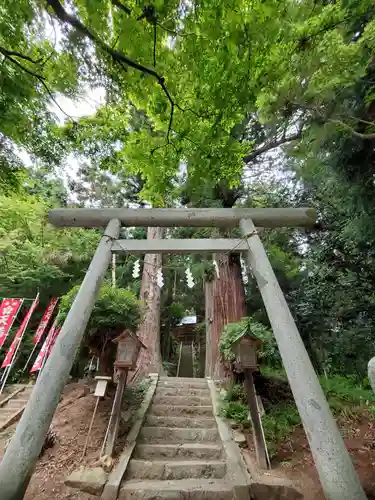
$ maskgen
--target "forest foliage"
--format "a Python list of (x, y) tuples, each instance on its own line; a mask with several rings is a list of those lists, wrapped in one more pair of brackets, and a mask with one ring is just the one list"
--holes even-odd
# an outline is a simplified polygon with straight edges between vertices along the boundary
[[(308, 231), (291, 229), (267, 230), (261, 236), (317, 372), (364, 377), (374, 341), (375, 318), (374, 141), (374, 88), (375, 8), (371, 0), (308, 1), (186, 1), (82, 0), (16, 0), (11, 10), (5, 0), (0, 0), (0, 106), (2, 119), (0, 126), (0, 296), (34, 296), (39, 288), (44, 306), (52, 296), (62, 296), (82, 280), (101, 233), (95, 230), (55, 230), (45, 222), (46, 211), (52, 206), (239, 206), (248, 207), (312, 205), (317, 211), (320, 229)], [(167, 359), (174, 351), (167, 333), (183, 314), (198, 309), (201, 317), (203, 300), (203, 282), (212, 261), (209, 255), (191, 257), (173, 256), (165, 259), (165, 283), (162, 293), (162, 351)], [(251, 274), (245, 289), (247, 315), (268, 328), (268, 321)], [(125, 255), (117, 260), (117, 286), (139, 293), (140, 281), (131, 277), (135, 256)], [(211, 229), (171, 229), (167, 236), (182, 237), (218, 236)], [(198, 283), (192, 291), (187, 288), (184, 273), (189, 264)], [(79, 112), (79, 103), (98, 100), (93, 113), (83, 116)], [(124, 237), (145, 238), (144, 229), (125, 231)], [(23, 163), (26, 152), (30, 165)]]
[(234, 348), (234, 344), (243, 337), (247, 336), (259, 340), (260, 342), (257, 348), (257, 355), (260, 363), (266, 363), (267, 365), (277, 367), (280, 363), (280, 357), (277, 350), (277, 345), (271, 330), (261, 323), (256, 321), (251, 317), (244, 317), (241, 321), (233, 323), (228, 323), (224, 328), (221, 335), (219, 343), (219, 349), (224, 361), (231, 363), (235, 361), (236, 356)]

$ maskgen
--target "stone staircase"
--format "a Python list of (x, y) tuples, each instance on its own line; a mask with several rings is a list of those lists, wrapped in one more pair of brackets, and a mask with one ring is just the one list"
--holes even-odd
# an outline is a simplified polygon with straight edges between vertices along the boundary
[[(203, 500), (230, 500), (240, 497), (234, 496), (232, 479), (228, 469), (228, 462), (213, 411), (211, 393), (206, 379), (171, 378), (161, 377), (158, 382), (157, 388), (143, 426), (138, 437), (137, 444), (127, 468), (118, 497), (121, 500), (154, 500), (158, 499)], [(250, 496), (241, 496), (241, 500)]]
[(34, 387), (33, 385), (28, 385), (14, 384), (8, 388), (6, 393), (4, 393), (2, 398), (0, 401), (0, 431), (5, 429), (20, 418)]

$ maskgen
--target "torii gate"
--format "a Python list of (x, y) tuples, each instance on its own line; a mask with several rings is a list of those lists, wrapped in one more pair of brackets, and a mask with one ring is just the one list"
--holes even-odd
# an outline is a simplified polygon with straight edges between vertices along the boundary
[(236, 240), (242, 249), (246, 243), (249, 264), (258, 284), (280, 352), (285, 370), (301, 417), (326, 498), (330, 500), (365, 500), (366, 496), (363, 490), (297, 328), (258, 234), (255, 226), (272, 228), (284, 226), (311, 227), (315, 225), (315, 211), (307, 208), (265, 209), (225, 209), (54, 209), (49, 212), (49, 221), (57, 227), (102, 227), (106, 228), (75, 300), (65, 321), (55, 346), (37, 382), (13, 437), (0, 464), (0, 486), (1, 500), (19, 500), (23, 498), (62, 392), (68, 378), (76, 352), (80, 344), (104, 275), (110, 263), (112, 251), (119, 251), (122, 247), (129, 251), (149, 253), (190, 253), (230, 251), (237, 244), (233, 240), (197, 239), (188, 240), (118, 241), (121, 226), (151, 226), (240, 227), (245, 240)]

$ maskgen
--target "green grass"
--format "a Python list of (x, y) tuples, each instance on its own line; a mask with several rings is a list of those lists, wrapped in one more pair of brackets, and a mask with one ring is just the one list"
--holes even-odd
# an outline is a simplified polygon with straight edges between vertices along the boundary
[(293, 431), (295, 427), (301, 424), (301, 420), (297, 409), (295, 405), (276, 405), (262, 417), (262, 421), (266, 439), (274, 441), (281, 441)]
[(261, 374), (267, 377), (273, 377), (280, 378), (284, 380), (287, 380), (287, 376), (285, 371), (284, 368), (276, 368), (278, 369), (265, 365), (261, 365), (260, 370)]
[(375, 404), (375, 395), (371, 389), (367, 389), (362, 387), (352, 379), (340, 376), (335, 376), (327, 379), (323, 377), (320, 378), (320, 382), (332, 410), (335, 415), (338, 416), (342, 413), (348, 410), (354, 413), (362, 410), (372, 404)]
[(249, 411), (247, 404), (242, 403), (237, 401), (224, 401), (220, 409), (220, 416), (229, 420), (233, 420), (240, 425), (249, 425), (248, 419), (248, 415)]
[[(337, 376), (327, 378), (321, 377), (320, 381), (332, 411), (336, 418), (353, 418), (361, 412), (367, 409), (375, 419), (375, 394), (365, 386), (361, 386), (353, 378)], [(262, 418), (263, 426), (271, 457), (276, 450), (278, 445), (290, 436), (296, 427), (302, 424), (295, 402), (288, 403), (284, 402), (273, 406)], [(232, 386), (222, 401), (220, 414), (225, 418), (233, 420), (240, 425), (248, 425), (247, 416), (249, 412), (242, 386)], [(273, 370), (262, 368), (262, 375), (282, 378), (286, 378), (285, 372), (281, 373)]]
[(125, 389), (123, 397), (123, 403), (128, 404), (133, 404), (143, 400), (145, 394), (150, 385), (151, 381), (149, 378), (144, 378), (139, 382), (133, 385), (127, 386)]

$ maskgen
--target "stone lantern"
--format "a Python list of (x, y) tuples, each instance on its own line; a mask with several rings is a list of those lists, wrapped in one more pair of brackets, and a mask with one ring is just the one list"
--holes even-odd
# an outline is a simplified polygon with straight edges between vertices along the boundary
[(254, 336), (244, 335), (234, 342), (232, 348), (236, 356), (236, 362), (245, 370), (257, 371), (258, 367), (257, 356), (257, 351), (262, 342)]
[(135, 369), (140, 349), (146, 347), (138, 338), (135, 334), (127, 330), (120, 335), (113, 342), (117, 344), (117, 350), (115, 364), (115, 368), (122, 370), (133, 370)]
[(129, 370), (134, 370), (136, 365), (140, 349), (146, 347), (138, 338), (137, 336), (128, 330), (125, 330), (120, 336), (113, 340), (117, 347), (115, 367), (119, 372), (119, 374), (116, 391), (114, 399), (105, 441), (105, 455), (112, 456), (114, 447), (118, 432), (121, 416), (121, 408), (123, 395)]

